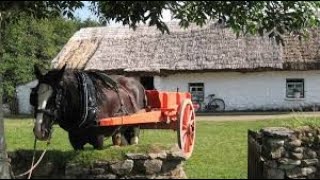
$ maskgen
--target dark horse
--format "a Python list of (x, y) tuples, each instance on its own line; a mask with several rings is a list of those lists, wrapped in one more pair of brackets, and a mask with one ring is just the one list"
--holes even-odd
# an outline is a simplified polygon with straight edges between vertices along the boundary
[[(68, 132), (70, 143), (76, 151), (82, 149), (86, 143), (90, 144), (96, 149), (101, 149), (103, 146), (104, 137), (108, 136), (112, 136), (113, 144), (117, 145), (138, 144), (139, 126), (121, 126), (99, 127), (98, 123), (99, 119), (104, 118), (118, 116), (135, 113), (145, 107), (146, 99), (144, 88), (139, 82), (132, 78), (123, 76), (104, 76), (106, 79), (111, 78), (111, 83), (105, 80), (102, 76), (103, 72), (87, 71), (69, 70), (64, 67), (60, 70), (52, 70), (43, 76), (39, 70), (35, 65), (35, 72), (36, 76), (39, 81), (38, 85), (31, 90), (30, 103), (35, 107), (35, 118), (34, 135), (39, 140), (46, 140), (49, 138), (53, 124), (57, 124)], [(90, 111), (85, 111), (84, 109), (82, 84), (78, 77), (80, 73), (85, 75), (90, 78), (91, 83), (94, 93), (89, 99), (96, 99), (96, 107)], [(86, 113), (88, 118), (83, 118)], [(115, 88), (112, 85), (113, 81)]]

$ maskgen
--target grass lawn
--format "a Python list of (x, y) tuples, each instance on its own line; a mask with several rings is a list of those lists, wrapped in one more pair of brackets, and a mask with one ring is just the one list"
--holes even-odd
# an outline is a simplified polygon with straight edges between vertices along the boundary
[[(241, 121), (227, 122), (219, 122), (197, 121), (197, 133), (196, 144), (193, 155), (185, 164), (185, 170), (189, 178), (247, 178), (247, 129), (257, 130), (263, 127), (274, 126), (291, 126), (311, 125), (316, 126), (320, 125), (320, 119), (312, 118), (301, 118), (299, 119), (278, 119), (270, 120), (245, 122)], [(166, 130), (143, 130), (141, 133), (140, 145), (123, 148), (116, 148), (110, 147), (111, 143), (110, 139), (106, 140), (105, 146), (106, 150), (102, 152), (111, 157), (118, 157), (119, 151), (123, 152), (132, 151), (148, 151), (153, 143), (160, 143), (164, 146), (177, 143), (177, 136), (174, 131)], [(30, 119), (26, 119), (22, 120), (10, 118), (5, 120), (5, 128), (8, 148), (9, 152), (18, 149), (33, 149), (33, 135), (32, 131), (33, 123)], [(67, 134), (60, 127), (55, 127), (51, 144), (49, 150), (54, 150), (63, 151), (67, 154), (73, 151), (68, 141)], [(93, 154), (89, 145), (86, 152), (82, 154), (83, 158), (90, 158)], [(102, 156), (101, 152), (95, 154), (96, 158)]]

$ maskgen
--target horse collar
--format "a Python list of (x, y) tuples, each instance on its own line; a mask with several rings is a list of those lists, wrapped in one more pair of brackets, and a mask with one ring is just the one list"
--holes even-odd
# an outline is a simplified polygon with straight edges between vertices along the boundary
[(98, 110), (97, 105), (96, 92), (95, 87), (92, 80), (87, 73), (83, 72), (76, 72), (79, 85), (80, 102), (80, 106), (81, 118), (79, 124), (79, 128), (82, 127), (87, 127), (88, 125), (92, 125), (92, 123), (97, 124), (97, 114)]

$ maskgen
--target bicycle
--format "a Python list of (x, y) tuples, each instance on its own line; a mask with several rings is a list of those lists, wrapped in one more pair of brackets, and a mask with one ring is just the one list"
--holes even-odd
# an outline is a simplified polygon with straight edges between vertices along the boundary
[(225, 110), (225, 103), (223, 99), (218, 98), (214, 98), (215, 96), (215, 94), (212, 94), (208, 95), (209, 100), (207, 105), (205, 105), (205, 109), (206, 111), (217, 112), (221, 112)]

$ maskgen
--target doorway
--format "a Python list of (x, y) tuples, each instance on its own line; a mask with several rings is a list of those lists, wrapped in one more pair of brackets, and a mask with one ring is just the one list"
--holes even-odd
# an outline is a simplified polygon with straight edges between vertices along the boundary
[(140, 81), (142, 85), (143, 85), (146, 90), (153, 90), (155, 89), (154, 84), (154, 77), (152, 76), (142, 76), (141, 78), (140, 76)]

